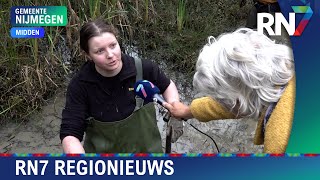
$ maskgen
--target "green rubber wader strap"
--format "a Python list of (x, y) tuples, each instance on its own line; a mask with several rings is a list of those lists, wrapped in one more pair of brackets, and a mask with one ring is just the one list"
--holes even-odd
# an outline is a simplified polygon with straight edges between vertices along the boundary
[[(135, 62), (136, 72), (137, 72), (136, 77), (136, 82), (143, 79), (143, 73), (142, 62), (140, 58), (134, 58)], [(141, 108), (143, 106), (144, 100), (141, 98), (137, 96), (135, 97), (136, 101), (136, 106), (134, 110), (134, 112)]]
[(140, 58), (134, 58), (135, 62), (136, 71), (137, 73), (136, 78), (136, 82), (143, 79), (143, 75), (142, 62)]

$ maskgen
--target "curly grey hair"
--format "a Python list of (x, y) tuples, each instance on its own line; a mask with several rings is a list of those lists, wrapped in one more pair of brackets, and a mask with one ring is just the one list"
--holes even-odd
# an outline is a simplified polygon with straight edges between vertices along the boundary
[(278, 101), (281, 95), (281, 90), (278, 86), (285, 86), (294, 74), (294, 67), (292, 49), (285, 45), (277, 44), (266, 36), (248, 28), (241, 28), (232, 33), (223, 34), (216, 39), (213, 36), (208, 38), (209, 42), (204, 46), (199, 55), (196, 67), (196, 71), (193, 82), (194, 87), (200, 91), (207, 94), (221, 103), (232, 112), (236, 114), (240, 117), (248, 117), (257, 118), (260, 114), (262, 108), (268, 106), (270, 103)]

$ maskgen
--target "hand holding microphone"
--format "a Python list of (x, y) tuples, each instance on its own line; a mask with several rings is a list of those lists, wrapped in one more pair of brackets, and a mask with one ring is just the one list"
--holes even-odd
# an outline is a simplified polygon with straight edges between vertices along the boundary
[(190, 107), (180, 102), (176, 101), (170, 104), (165, 102), (163, 105), (164, 107), (170, 111), (171, 115), (178, 119), (186, 120), (189, 119), (193, 118), (193, 116), (191, 112)]
[[(137, 95), (148, 102), (156, 101), (158, 103), (167, 109), (171, 114), (171, 115), (177, 119), (186, 121), (188, 119), (193, 118), (193, 116), (190, 107), (178, 101), (175, 101), (171, 103), (167, 103), (159, 94), (160, 92), (159, 88), (154, 85), (149, 81), (145, 80), (141, 80), (137, 82), (136, 83), (134, 87), (135, 94)], [(173, 130), (173, 134), (169, 134), (169, 139), (167, 139), (168, 145), (166, 145), (166, 153), (170, 153), (171, 151), (171, 145), (170, 140), (171, 138), (171, 142), (175, 142), (183, 133), (183, 129), (178, 129), (174, 128)], [(191, 126), (201, 133), (205, 135), (211, 139), (214, 143), (217, 149), (217, 150), (219, 154), (219, 150), (217, 145), (213, 138), (198, 129), (194, 126), (192, 124), (188, 123)], [(182, 121), (178, 121), (176, 122), (180, 122)]]
[(135, 94), (142, 98), (144, 100), (148, 102), (156, 101), (158, 103), (170, 111), (171, 115), (175, 117), (176, 118), (185, 120), (186, 119), (193, 118), (190, 108), (182, 103), (177, 101), (173, 102), (170, 104), (168, 103), (159, 95), (160, 91), (158, 87), (153, 84), (149, 81), (145, 80), (141, 80), (137, 82), (136, 83), (134, 87)]
[[(135, 94), (144, 100), (148, 102), (150, 102), (154, 101), (158, 103), (166, 108), (166, 106), (170, 107), (170, 104), (165, 101), (159, 94), (160, 92), (159, 88), (149, 81), (145, 80), (141, 80), (137, 82), (136, 83), (134, 87)], [(171, 113), (167, 112), (163, 119), (166, 123), (167, 121), (167, 128), (166, 149), (166, 153), (170, 153), (171, 151), (171, 143), (173, 143), (177, 141), (179, 137), (183, 134), (183, 123), (180, 121), (178, 121), (182, 119), (177, 119), (171, 118)]]

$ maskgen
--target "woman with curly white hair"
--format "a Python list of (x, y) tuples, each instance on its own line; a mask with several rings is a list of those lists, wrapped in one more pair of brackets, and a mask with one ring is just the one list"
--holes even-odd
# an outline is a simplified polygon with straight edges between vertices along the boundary
[(290, 47), (281, 44), (277, 44), (266, 36), (248, 28), (241, 28), (232, 33), (227, 33), (220, 36), (216, 39), (212, 37), (208, 37), (209, 43), (204, 46), (199, 55), (193, 82), (194, 87), (201, 92), (206, 93), (207, 97), (200, 98), (193, 100), (190, 106), (185, 105), (179, 102), (169, 104), (165, 103), (165, 107), (170, 111), (172, 115), (178, 118), (195, 118), (204, 122), (221, 119), (230, 119), (248, 117), (259, 119), (255, 135), (254, 144), (264, 144), (264, 153), (284, 153), (287, 146), (292, 124), (295, 98), (295, 89), (294, 66), (292, 51)]

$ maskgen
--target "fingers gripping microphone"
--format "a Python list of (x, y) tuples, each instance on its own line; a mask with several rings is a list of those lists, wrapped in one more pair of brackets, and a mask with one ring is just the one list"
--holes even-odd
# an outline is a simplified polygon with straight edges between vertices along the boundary
[[(166, 102), (159, 94), (160, 92), (159, 88), (147, 80), (140, 80), (135, 83), (134, 88), (135, 94), (144, 100), (148, 102), (152, 102), (155, 101), (161, 105), (163, 106), (163, 103)], [(170, 117), (170, 113), (169, 115), (168, 113), (169, 117), (163, 117), (168, 119), (168, 120), (165, 120), (167, 123), (169, 119)], [(187, 119), (181, 118), (182, 120), (187, 121)]]
[(134, 90), (136, 95), (137, 95), (144, 100), (148, 102), (152, 102), (155, 101), (161, 105), (166, 101), (159, 95), (160, 91), (158, 87), (151, 83), (150, 81), (146, 80), (141, 80), (137, 82), (136, 82), (134, 86)]

